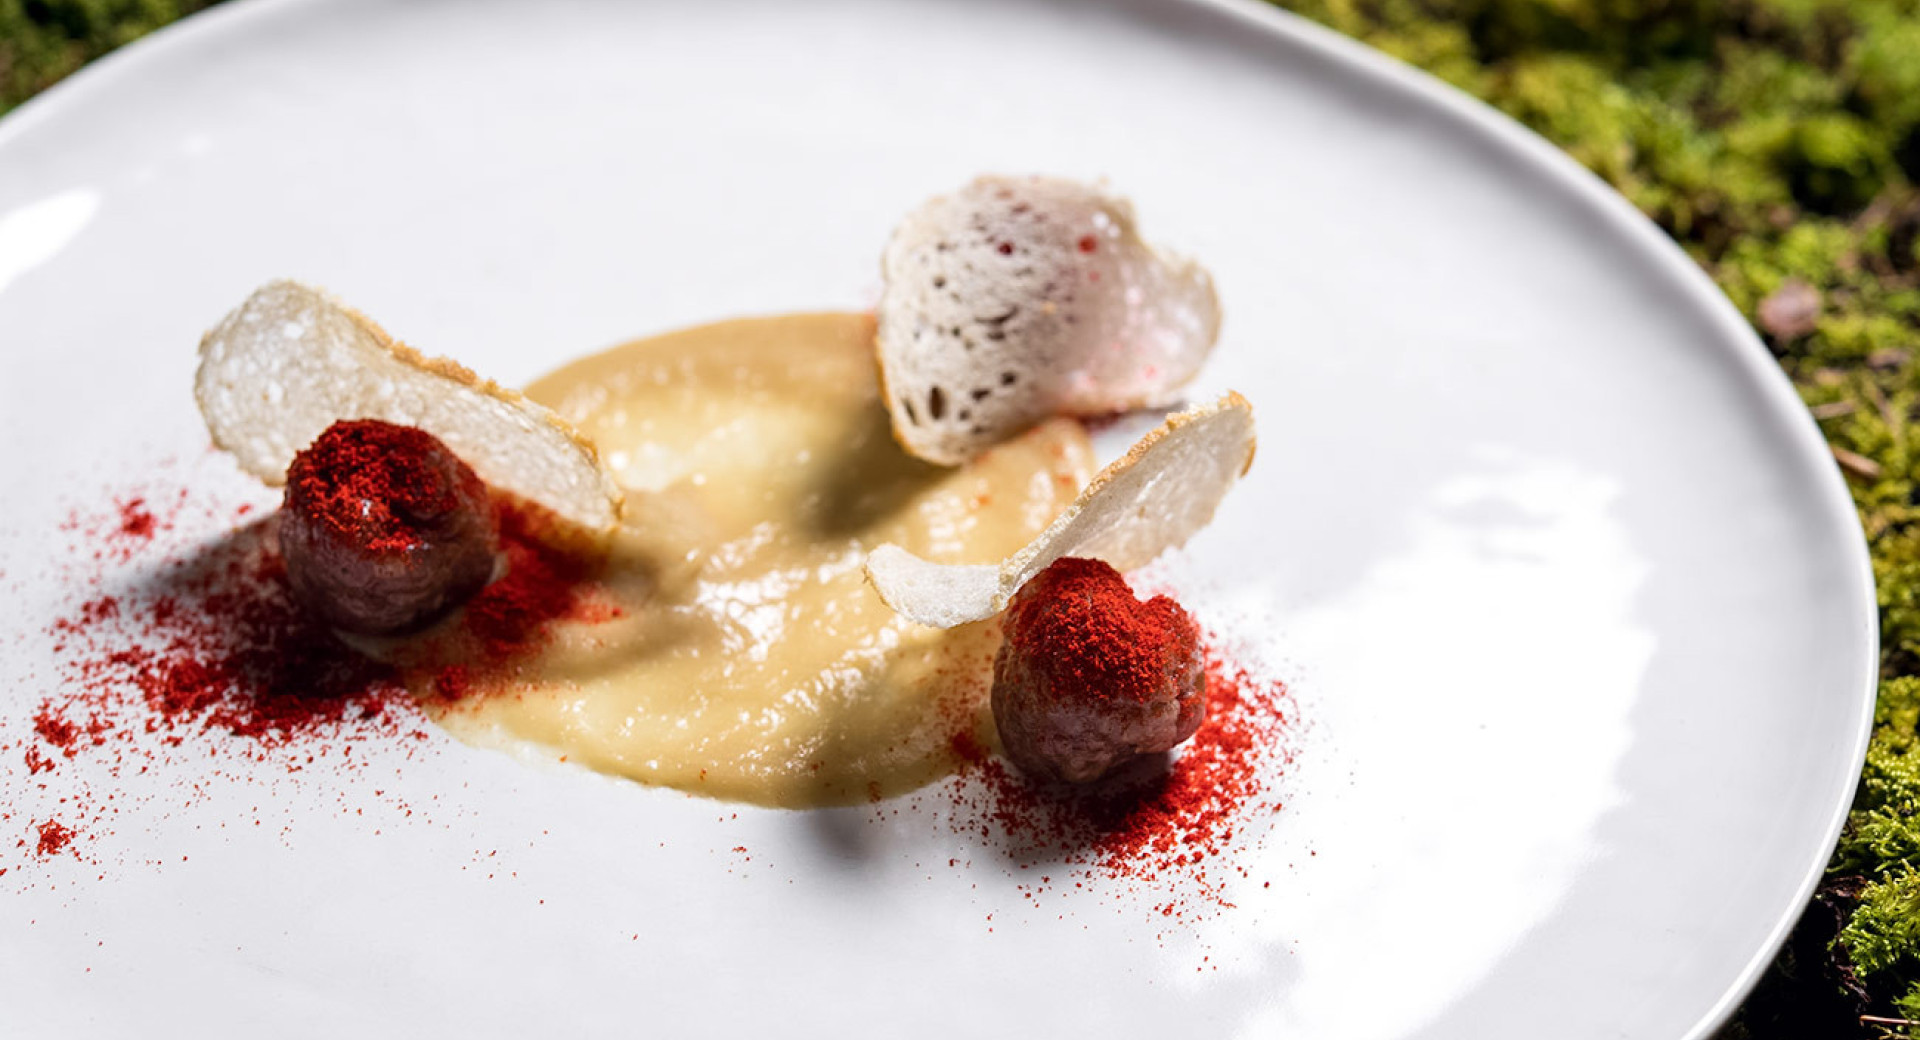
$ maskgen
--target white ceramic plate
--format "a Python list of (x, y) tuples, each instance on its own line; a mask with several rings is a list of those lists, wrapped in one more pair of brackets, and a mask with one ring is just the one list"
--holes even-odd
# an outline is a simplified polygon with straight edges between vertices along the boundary
[[(122, 819), (88, 865), (63, 857), (16, 867), (0, 915), (0, 1031), (10, 1036), (736, 1035), (846, 1036), (1701, 1037), (1738, 1002), (1803, 904), (1834, 841), (1862, 754), (1875, 674), (1875, 619), (1862, 536), (1813, 424), (1734, 310), (1653, 227), (1541, 141), (1430, 81), (1281, 15), (1240, 3), (883, 2), (647, 4), (257, 0), (217, 10), (112, 57), (0, 123), (0, 572), (5, 583), (2, 733), (19, 735), (51, 672), (44, 626), (63, 604), (61, 517), (166, 458), (227, 494), (240, 485), (205, 448), (187, 388), (196, 335), (261, 280), (287, 274), (326, 284), (410, 340), (512, 381), (632, 335), (739, 314), (870, 305), (883, 236), (910, 204), (985, 170), (1105, 175), (1137, 201), (1149, 235), (1206, 259), (1230, 318), (1202, 388), (1238, 387), (1259, 406), (1261, 457), (1216, 524), (1162, 571), (1207, 616), (1252, 627), (1304, 720), (1283, 811), (1262, 824), (1232, 911), (1168, 928), (1126, 898), (1082, 891), (1029, 902), (1000, 860), (925, 813), (755, 811), (523, 764), (449, 743), (334, 781), (209, 776), (200, 794)], [(9, 761), (8, 802), (37, 797)]]

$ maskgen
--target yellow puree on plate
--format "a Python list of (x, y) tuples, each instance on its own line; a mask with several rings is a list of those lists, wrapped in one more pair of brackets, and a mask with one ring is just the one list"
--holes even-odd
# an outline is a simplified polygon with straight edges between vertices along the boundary
[(474, 743), (540, 748), (596, 770), (714, 796), (785, 807), (830, 804), (887, 796), (917, 787), (952, 770), (952, 738), (979, 728), (1000, 637), (995, 620), (940, 632), (905, 622), (885, 606), (863, 578), (865, 551), (889, 540), (938, 562), (981, 562), (1001, 559), (1034, 538), (1073, 498), (1092, 473), (1091, 447), (1077, 422), (1056, 419), (954, 470), (908, 457), (893, 440), (876, 384), (872, 320), (868, 315), (820, 314), (724, 322), (630, 343), (560, 369), (527, 389), (594, 439), (630, 496), (605, 581), (625, 614), (609, 623), (564, 625), (515, 690), (436, 710), (449, 730)]

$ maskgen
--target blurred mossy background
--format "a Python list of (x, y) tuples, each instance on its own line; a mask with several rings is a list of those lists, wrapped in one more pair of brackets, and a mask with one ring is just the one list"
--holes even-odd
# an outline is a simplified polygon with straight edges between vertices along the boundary
[(0, 0), (0, 115), (4, 113), (93, 58), (211, 4), (217, 0)]
[[(1920, 492), (1920, 189), (1920, 0), (1283, 0), (1283, 5), (1418, 66), (1496, 106), (1546, 136), (1617, 188), (1683, 245), (1747, 314), (1819, 419), (1850, 482), (1872, 548), (1882, 610), (1884, 677), (1875, 738), (1850, 822), (1824, 884), (1779, 959), (1723, 1037), (1729, 1040), (1919, 1035), (1920, 985)], [(204, 6), (213, 0), (0, 0), (0, 114), (97, 56)], [(1727, 870), (1740, 870), (1738, 851), (1730, 849)]]

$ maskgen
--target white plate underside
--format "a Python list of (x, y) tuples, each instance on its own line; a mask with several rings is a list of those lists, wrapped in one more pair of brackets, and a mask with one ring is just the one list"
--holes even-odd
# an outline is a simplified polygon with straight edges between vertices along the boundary
[[(455, 745), (407, 761), (392, 784), (417, 803), (440, 797), (433, 826), (351, 817), (319, 782), (281, 791), (286, 826), (217, 828), (263, 797), (242, 784), (125, 835), (168, 866), (97, 869), (61, 859), (0, 908), (0, 1031), (10, 1036), (545, 1035), (1448, 1037), (1698, 1036), (1738, 998), (1804, 900), (1851, 791), (1870, 705), (1875, 621), (1859, 532), (1810, 422), (1730, 307), (1649, 227), (1544, 146), (1443, 91), (1278, 16), (1204, 4), (878, 3), (544, 4), (283, 1), (223, 8), (105, 62), (0, 125), (0, 473), (0, 553), (6, 631), (37, 634), (65, 601), (49, 566), (65, 511), (169, 454), (194, 458), (205, 443), (187, 388), (197, 334), (262, 280), (289, 274), (328, 286), (410, 341), (512, 382), (629, 336), (740, 314), (870, 306), (881, 243), (898, 214), (982, 170), (1104, 175), (1138, 203), (1147, 236), (1203, 258), (1216, 275), (1229, 322), (1195, 396), (1232, 386), (1258, 407), (1261, 455), (1215, 526), (1159, 572), (1220, 625), (1256, 633), (1310, 725), (1233, 911), (1169, 931), (1127, 900), (1056, 895), (1033, 905), (991, 855), (923, 816), (754, 811), (517, 763)], [(5, 647), (0, 725), (18, 734), (50, 668), (33, 637)]]

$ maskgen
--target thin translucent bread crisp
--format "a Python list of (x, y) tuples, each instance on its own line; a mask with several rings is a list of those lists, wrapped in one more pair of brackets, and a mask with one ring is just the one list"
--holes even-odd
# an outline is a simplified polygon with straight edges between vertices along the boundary
[(1001, 612), (1021, 586), (1061, 556), (1101, 558), (1123, 572), (1146, 565), (1164, 551), (1181, 545), (1210, 521), (1226, 492), (1251, 465), (1256, 446), (1252, 407), (1241, 395), (1231, 392), (1217, 401), (1174, 415), (1097, 476), (1080, 495), (1040, 536), (1000, 564), (960, 565), (932, 563), (892, 544), (877, 547), (866, 560), (866, 574), (888, 606), (914, 622), (946, 629)]
[(429, 359), (393, 340), (373, 322), (316, 289), (291, 281), (276, 281), (261, 287), (202, 338), (195, 396), (215, 444), (231, 453), (243, 468), (273, 487), (282, 484), (292, 459), (336, 420), (368, 418), (419, 427), (439, 437), (489, 485), (522, 496), (595, 533), (613, 529), (620, 515), (621, 493), (590, 442), (546, 409), (445, 359)]
[(879, 362), (896, 437), (907, 451), (936, 464), (959, 464), (988, 447), (1052, 415), (1097, 415), (1164, 404), (1197, 372), (1217, 338), (1221, 312), (1208, 272), (1189, 260), (1156, 250), (1137, 235), (1132, 204), (1097, 187), (1055, 177), (981, 177), (953, 195), (931, 199), (901, 221), (883, 253), (884, 293), (877, 309)]

